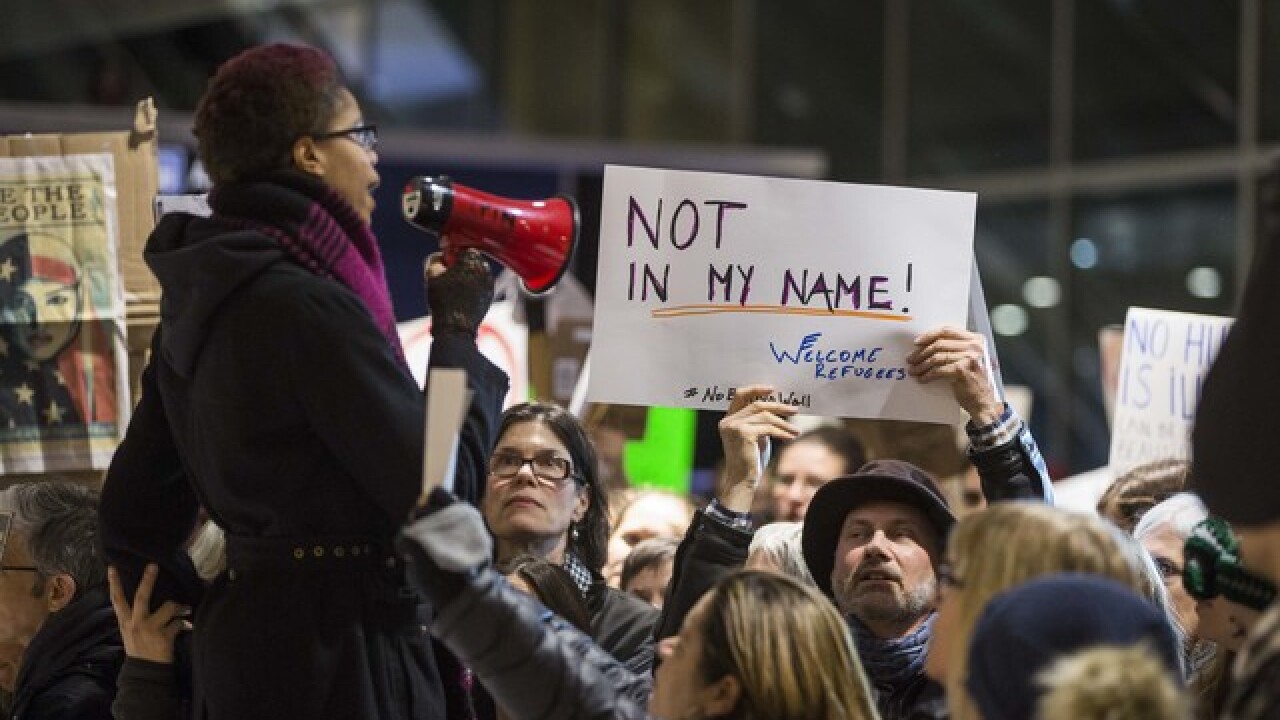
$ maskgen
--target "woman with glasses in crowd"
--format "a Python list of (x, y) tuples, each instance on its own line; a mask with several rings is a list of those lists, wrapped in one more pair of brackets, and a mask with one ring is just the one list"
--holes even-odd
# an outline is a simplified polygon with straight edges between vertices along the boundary
[[(278, 44), (249, 49), (220, 66), (201, 99), (193, 120), (199, 155), (212, 181), (211, 216), (165, 215), (149, 239), (144, 256), (163, 288), (161, 314), (139, 404), (107, 475), (101, 505), (102, 541), (121, 582), (120, 597), (131, 598), (147, 563), (158, 565), (153, 599), (196, 608), (193, 622), (194, 712), (205, 719), (445, 717), (445, 687), (418, 618), (423, 614), (391, 549), (392, 539), (421, 494), (424, 400), (404, 357), (371, 219), (378, 182), (376, 135), (329, 55), (312, 48)], [(472, 253), (447, 269), (437, 261), (427, 265), (427, 296), (433, 312), (432, 367), (464, 367), (474, 396), (461, 435), (454, 490), (465, 500), (477, 503), (507, 377), (479, 354), (474, 336), (492, 297), (492, 279), (483, 260)], [(206, 590), (184, 550), (201, 505), (226, 534), (227, 567)]]
[(598, 644), (635, 673), (644, 675), (652, 669), (653, 655), (652, 629), (658, 611), (639, 599), (606, 585), (602, 572), (606, 559), (609, 530), (606, 488), (600, 486), (595, 450), (577, 418), (559, 406), (545, 403), (526, 403), (509, 408), (503, 415), (489, 463), (487, 486), (482, 505), (483, 515), (495, 541), (495, 558), (499, 566), (521, 555), (539, 556), (565, 568), (582, 594), (591, 618), (591, 634)]
[(439, 640), (477, 674), (509, 718), (517, 720), (612, 718), (620, 720), (722, 718), (737, 720), (872, 720), (877, 717), (868, 684), (845, 623), (834, 606), (816, 589), (774, 572), (740, 571), (722, 578), (686, 615), (679, 634), (663, 641), (660, 653), (663, 661), (654, 676), (632, 674), (587, 637), (503, 580), (490, 566), (491, 539), (475, 509), (437, 489), (417, 518), (406, 527), (399, 542), (414, 582), (439, 611), (430, 628)]

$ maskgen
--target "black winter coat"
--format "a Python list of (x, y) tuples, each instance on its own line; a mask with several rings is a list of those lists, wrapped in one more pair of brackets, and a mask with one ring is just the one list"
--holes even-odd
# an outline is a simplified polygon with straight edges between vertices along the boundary
[(12, 716), (16, 720), (110, 720), (112, 703), (116, 690), (116, 677), (124, 658), (123, 647), (115, 617), (104, 588), (95, 588), (87, 592), (60, 611), (50, 615), (27, 647), (16, 684)]
[[(514, 720), (649, 720), (645, 707), (652, 690), (651, 675), (633, 673), (583, 633), (549, 611), (528, 594), (516, 590), (489, 567), (488, 533), (480, 514), (458, 502), (431, 513), (406, 527), (398, 543), (401, 554), (407, 557), (411, 580), (440, 608), (431, 631), (458, 658), (467, 665)], [(450, 567), (437, 564), (444, 554)]]
[(592, 586), (587, 598), (588, 609), (591, 614), (591, 634), (596, 643), (620, 661), (634, 674), (647, 675), (653, 671), (655, 647), (653, 639), (653, 630), (659, 614), (656, 608), (632, 595), (600, 583)]
[[(436, 664), (418, 617), (422, 610), (391, 553), (391, 539), (414, 505), (421, 483), (424, 398), (356, 293), (294, 264), (270, 238), (221, 219), (166, 215), (149, 240), (145, 258), (164, 288), (162, 312), (139, 404), (107, 476), (102, 499), (102, 535), (108, 556), (131, 589), (147, 561), (161, 564), (156, 602), (172, 598), (198, 607), (193, 632), (194, 716), (214, 718), (443, 718), (444, 695)], [(467, 501), (478, 501), (507, 379), (479, 353), (472, 338), (450, 333), (435, 339), (430, 366), (465, 368), (474, 396), (460, 438), (455, 492)], [(200, 504), (228, 534), (228, 570), (205, 591), (183, 549)]]

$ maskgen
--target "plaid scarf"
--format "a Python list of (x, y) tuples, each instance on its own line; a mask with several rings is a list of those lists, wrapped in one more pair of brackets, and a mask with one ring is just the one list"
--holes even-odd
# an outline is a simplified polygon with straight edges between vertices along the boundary
[(878, 638), (860, 621), (853, 615), (846, 616), (864, 669), (880, 697), (892, 697), (922, 675), (928, 644), (937, 613), (931, 613), (927, 620), (917, 629), (903, 638), (884, 639)]
[(408, 370), (398, 331), (379, 247), (370, 227), (340, 195), (323, 181), (299, 171), (282, 171), (258, 180), (216, 188), (209, 196), (210, 205), (216, 214), (237, 225), (259, 232), (276, 241), (288, 257), (317, 276), (335, 280), (360, 297), (378, 327), (388, 341), (401, 365)]
[(592, 573), (573, 552), (566, 551), (564, 555), (564, 560), (562, 567), (567, 571), (584, 598), (588, 597), (591, 588), (595, 582)]

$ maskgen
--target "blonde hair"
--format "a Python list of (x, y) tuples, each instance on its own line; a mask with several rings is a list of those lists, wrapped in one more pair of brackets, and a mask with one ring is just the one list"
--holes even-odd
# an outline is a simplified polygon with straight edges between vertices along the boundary
[(1038, 683), (1043, 689), (1037, 712), (1037, 720), (1188, 720), (1191, 716), (1188, 702), (1158, 656), (1143, 643), (1127, 647), (1099, 646), (1088, 648), (1055, 661), (1038, 677)]
[(846, 624), (829, 600), (814, 588), (781, 574), (757, 571), (740, 571), (725, 578), (710, 592), (703, 630), (703, 652), (699, 669), (704, 681), (713, 682), (729, 674), (740, 682), (742, 693), (731, 717), (747, 720), (786, 718), (794, 720), (856, 720), (877, 718), (869, 686)]
[(950, 539), (947, 554), (960, 587), (947, 590), (954, 593), (959, 608), (947, 659), (945, 684), (954, 720), (969, 720), (981, 717), (968, 699), (965, 681), (968, 674), (968, 651), (973, 630), (983, 609), (994, 595), (1037, 577), (1064, 572), (1088, 573), (1110, 578), (1145, 596), (1148, 586), (1132, 545), (1136, 544), (1105, 521), (1094, 516), (1064, 511), (1042, 503), (1002, 503), (960, 519)]

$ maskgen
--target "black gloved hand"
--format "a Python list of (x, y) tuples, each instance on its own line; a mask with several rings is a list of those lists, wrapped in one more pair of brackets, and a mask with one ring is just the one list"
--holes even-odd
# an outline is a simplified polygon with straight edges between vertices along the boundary
[(446, 333), (461, 333), (474, 338), (494, 296), (494, 280), (482, 255), (474, 249), (466, 249), (444, 273), (431, 277), (432, 262), (439, 256), (432, 255), (424, 268), (427, 302), (432, 318), (432, 334), (436, 336)]

